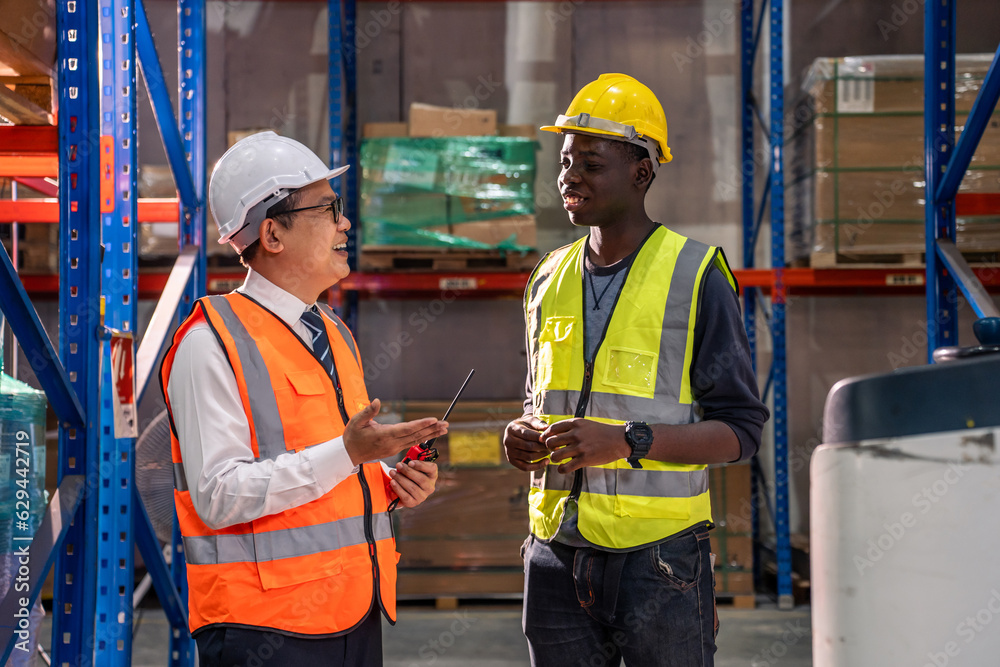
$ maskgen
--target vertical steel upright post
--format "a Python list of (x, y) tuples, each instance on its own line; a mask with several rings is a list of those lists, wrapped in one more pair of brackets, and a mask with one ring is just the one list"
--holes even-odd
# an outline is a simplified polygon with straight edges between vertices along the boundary
[(56, 5), (59, 103), (60, 317), (60, 355), (75, 392), (81, 400), (87, 427), (81, 430), (62, 424), (59, 430), (58, 482), (68, 475), (85, 475), (85, 496), (74, 521), (68, 530), (55, 564), (52, 655), (54, 664), (92, 664), (95, 639), (97, 536), (98, 441), (100, 425), (99, 366), (101, 343), (95, 332), (100, 324), (100, 238), (98, 165), (100, 138), (99, 70), (98, 47), (98, 0), (59, 0)]
[(954, 280), (937, 256), (937, 239), (947, 239), (954, 242), (956, 235), (955, 206), (953, 198), (942, 201), (937, 200), (938, 187), (953, 152), (955, 132), (955, 38), (956, 0), (938, 0), (925, 4), (925, 180), (926, 186), (925, 227), (928, 363), (933, 363), (933, 351), (940, 346), (957, 345), (958, 325), (955, 309), (958, 303), (957, 288)]
[[(105, 249), (101, 274), (106, 326), (117, 331), (136, 334), (137, 271), (136, 118), (135, 18), (133, 0), (101, 0), (101, 125), (100, 204), (101, 234)], [(97, 641), (95, 648), (95, 662), (100, 665), (127, 665), (131, 664), (133, 571), (132, 506), (134, 475), (134, 438), (116, 438), (113, 399), (117, 379), (112, 372), (110, 344), (104, 344), (100, 393), (101, 398), (100, 469), (98, 539)]]
[[(359, 201), (360, 196), (359, 187), (360, 166), (358, 158), (357, 121), (356, 51), (355, 44), (356, 0), (328, 0), (328, 29), (329, 37), (328, 60), (329, 125), (330, 159), (331, 167), (350, 163), (351, 167), (341, 178), (340, 194), (345, 197), (345, 211), (353, 226), (348, 235), (348, 261), (351, 271), (356, 271), (358, 266), (358, 248), (360, 236)], [(356, 330), (358, 300), (356, 291), (346, 292), (343, 306), (346, 312), (341, 313), (350, 329)]]
[(772, 291), (773, 383), (773, 420), (775, 456), (775, 522), (778, 600), (779, 608), (788, 609), (794, 606), (792, 583), (788, 481), (787, 369), (786, 365), (785, 312), (785, 286), (783, 280), (783, 270), (785, 265), (784, 190), (784, 84), (783, 51), (783, 0), (770, 0), (770, 147), (772, 164), (770, 172), (771, 248), (774, 283)]
[[(745, 268), (752, 268), (755, 264), (754, 193), (756, 168), (754, 156), (753, 72), (755, 60), (754, 37), (754, 0), (742, 0), (740, 14), (741, 70), (741, 159), (743, 262)], [(756, 312), (756, 288), (743, 288), (744, 325), (748, 338), (752, 366), (755, 372), (757, 367)], [(760, 576), (759, 551), (755, 545), (760, 533), (758, 508), (760, 495), (758, 474), (751, 473), (751, 518), (752, 534), (755, 540), (754, 551), (754, 585), (758, 583)]]
[[(197, 299), (205, 295), (207, 274), (206, 221), (206, 77), (205, 0), (178, 0), (179, 88), (179, 128), (187, 162), (194, 185), (198, 206), (192, 207), (181, 203), (179, 214), (179, 251), (193, 244), (199, 246), (194, 270), (178, 310), (179, 322), (186, 318)], [(170, 636), (169, 663), (171, 667), (190, 667), (195, 661), (195, 643), (188, 633), (173, 629)], [(175, 520), (172, 541), (171, 575), (182, 600), (187, 601), (186, 561), (177, 522)]]

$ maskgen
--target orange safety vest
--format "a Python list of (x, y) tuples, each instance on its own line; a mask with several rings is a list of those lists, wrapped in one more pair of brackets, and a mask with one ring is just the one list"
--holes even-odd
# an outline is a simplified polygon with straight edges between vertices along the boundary
[[(397, 553), (388, 510), (388, 479), (379, 463), (367, 463), (324, 496), (303, 505), (245, 523), (216, 530), (204, 524), (193, 506), (185, 477), (181, 452), (171, 416), (171, 434), (175, 484), (175, 503), (187, 563), (189, 622), (192, 633), (204, 627), (222, 625), (252, 626), (303, 635), (333, 636), (354, 630), (376, 603), (390, 622), (395, 622), (395, 594)], [(195, 323), (207, 322), (223, 349), (235, 375), (250, 428), (251, 446), (256, 461), (272, 459), (287, 451), (299, 451), (342, 435), (350, 415), (369, 404), (356, 344), (348, 329), (328, 308), (323, 308), (336, 371), (333, 379), (301, 339), (274, 314), (243, 293), (201, 298), (174, 336), (161, 368), (161, 385), (166, 388), (178, 344)], [(170, 411), (168, 391), (163, 390)]]

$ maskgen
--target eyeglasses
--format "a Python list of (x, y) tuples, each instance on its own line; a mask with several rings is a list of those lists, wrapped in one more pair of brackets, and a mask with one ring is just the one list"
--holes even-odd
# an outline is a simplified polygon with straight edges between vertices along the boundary
[(268, 211), (268, 216), (287, 214), (312, 210), (323, 209), (332, 215), (333, 223), (336, 226), (339, 222), (339, 218), (342, 216), (344, 208), (344, 201), (342, 197), (338, 197), (333, 202), (324, 204), (275, 212)]

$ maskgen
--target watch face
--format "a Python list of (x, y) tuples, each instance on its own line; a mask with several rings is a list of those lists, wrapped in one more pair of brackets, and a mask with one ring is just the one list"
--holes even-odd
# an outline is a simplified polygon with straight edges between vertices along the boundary
[(652, 443), (653, 437), (652, 429), (647, 424), (640, 422), (631, 423), (630, 434), (632, 442), (638, 445), (648, 445)]

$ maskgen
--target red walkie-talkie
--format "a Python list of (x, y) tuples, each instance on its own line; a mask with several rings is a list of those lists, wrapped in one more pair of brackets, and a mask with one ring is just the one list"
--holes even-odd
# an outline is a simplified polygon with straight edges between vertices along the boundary
[[(431, 447), (437, 438), (433, 438), (425, 442), (414, 446), (410, 448), (402, 462), (406, 463), (412, 460), (417, 460), (433, 462), (438, 458), (439, 454), (436, 448)], [(474, 374), (475, 370), (473, 367), (452, 402), (441, 421), (446, 421), (455, 405)]]

